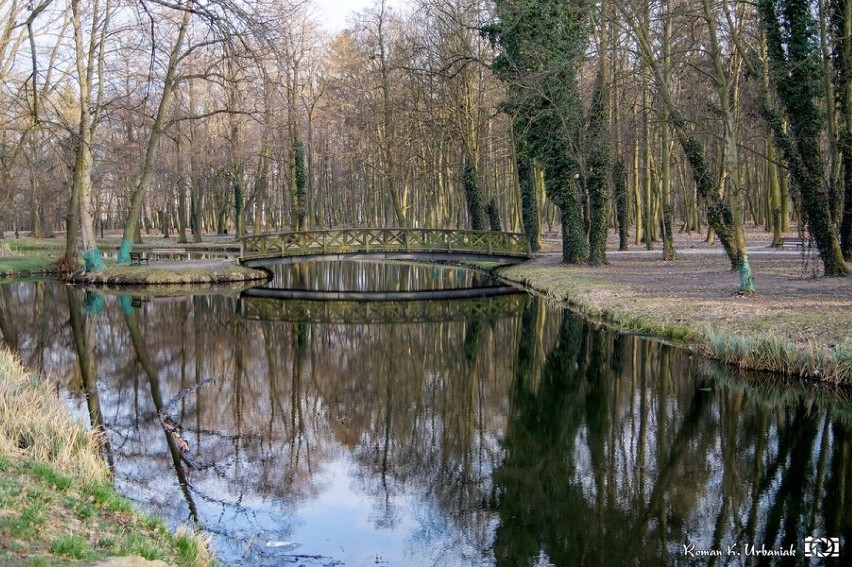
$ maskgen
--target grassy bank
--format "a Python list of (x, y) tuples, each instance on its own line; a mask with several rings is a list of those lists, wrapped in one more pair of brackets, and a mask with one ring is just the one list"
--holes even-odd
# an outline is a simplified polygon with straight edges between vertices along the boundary
[(136, 512), (128, 501), (113, 490), (107, 471), (98, 453), (100, 444), (98, 436), (73, 420), (46, 380), (28, 375), (14, 356), (6, 348), (0, 348), (0, 565), (38, 566), (75, 564), (95, 561), (112, 556), (138, 556), (150, 560), (162, 560), (171, 565), (199, 567), (213, 563), (205, 539), (189, 531), (170, 533), (162, 522)]
[(626, 255), (612, 259), (608, 267), (566, 266), (550, 256), (528, 263), (499, 269), (496, 274), (509, 281), (522, 284), (570, 307), (588, 318), (606, 323), (623, 330), (648, 333), (674, 341), (708, 356), (742, 368), (762, 370), (852, 385), (852, 282), (847, 278), (791, 278), (796, 272), (796, 259), (766, 261), (758, 280), (759, 294), (753, 297), (736, 296), (734, 278), (721, 260), (705, 257), (686, 258), (673, 264)]
[(55, 241), (26, 239), (22, 241), (0, 241), (0, 277), (24, 277), (32, 275), (52, 274), (57, 272), (56, 262), (62, 254), (62, 250)]

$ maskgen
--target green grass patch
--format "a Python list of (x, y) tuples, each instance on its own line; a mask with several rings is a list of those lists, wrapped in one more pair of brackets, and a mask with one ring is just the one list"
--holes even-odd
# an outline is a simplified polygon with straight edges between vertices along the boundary
[(59, 538), (50, 543), (49, 550), (53, 555), (64, 556), (79, 560), (90, 559), (95, 559), (98, 555), (83, 537), (76, 535), (67, 535)]
[(50, 464), (44, 463), (34, 463), (32, 471), (33, 475), (57, 489), (63, 491), (70, 487), (72, 483), (72, 478), (55, 470)]
[(116, 555), (139, 556), (149, 560), (160, 560), (175, 566), (198, 567), (216, 564), (210, 556), (208, 543), (193, 532), (181, 530), (172, 535), (161, 519), (137, 513), (128, 501), (104, 483), (90, 484), (81, 479), (59, 473), (48, 465), (21, 458), (2, 457), (3, 473), (0, 479), (0, 540), (6, 543), (0, 547), (0, 565), (46, 564), (53, 565), (79, 561), (93, 561)]
[(118, 544), (118, 555), (140, 556), (150, 561), (159, 560), (168, 561), (170, 558), (161, 550), (159, 541), (153, 541), (148, 537), (144, 537), (137, 534), (131, 534)]
[(50, 273), (55, 271), (57, 257), (34, 257), (12, 256), (13, 257), (0, 258), (0, 274), (27, 274), (36, 272), (41, 273)]

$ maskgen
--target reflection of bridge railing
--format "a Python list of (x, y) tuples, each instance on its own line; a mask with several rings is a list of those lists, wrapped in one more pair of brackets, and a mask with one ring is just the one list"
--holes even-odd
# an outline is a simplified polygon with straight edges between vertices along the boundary
[(522, 311), (528, 300), (528, 295), (524, 293), (513, 293), (509, 295), (495, 295), (483, 297), (469, 297), (462, 299), (384, 300), (372, 301), (354, 300), (300, 299), (282, 299), (269, 297), (242, 295), (238, 308), (242, 317), (255, 320), (304, 323), (367, 324), (394, 323), (412, 323), (490, 319), (514, 315)]
[(342, 257), (366, 254), (381, 256), (427, 255), (441, 259), (452, 257), (478, 258), (514, 262), (523, 261), (531, 256), (530, 245), (526, 234), (485, 231), (392, 228), (388, 229), (360, 228), (262, 234), (241, 237), (241, 262), (251, 265), (262, 264), (264, 260), (337, 256)]

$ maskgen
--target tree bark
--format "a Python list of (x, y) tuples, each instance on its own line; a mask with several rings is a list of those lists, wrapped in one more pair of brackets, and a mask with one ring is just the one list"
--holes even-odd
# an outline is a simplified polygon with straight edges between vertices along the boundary
[(177, 69), (186, 36), (191, 14), (191, 4), (193, 0), (185, 0), (181, 4), (182, 16), (177, 35), (171, 49), (167, 68), (163, 81), (163, 89), (148, 141), (140, 179), (133, 191), (130, 198), (130, 205), (127, 215), (118, 257), (118, 262), (129, 262), (135, 234), (138, 228), (139, 216), (141, 212), (144, 198), (153, 181), (154, 175), (154, 168), (159, 148), (159, 143), (164, 132), (166, 116), (174, 95), (177, 81)]

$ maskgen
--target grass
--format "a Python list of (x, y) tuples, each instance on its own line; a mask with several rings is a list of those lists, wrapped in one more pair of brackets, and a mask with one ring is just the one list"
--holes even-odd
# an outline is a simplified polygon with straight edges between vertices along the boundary
[(171, 535), (161, 520), (138, 513), (129, 501), (115, 492), (98, 452), (100, 445), (99, 436), (73, 420), (46, 382), (28, 375), (17, 360), (6, 349), (0, 349), (0, 543), (0, 565), (63, 565), (94, 561), (111, 556), (135, 555), (151, 560), (160, 559), (171, 565), (197, 567), (214, 564), (207, 541), (193, 531), (183, 530)]
[(842, 345), (834, 347), (819, 344), (799, 345), (779, 337), (768, 335), (749, 337), (733, 334), (718, 333), (709, 328), (705, 333), (707, 354), (726, 363), (748, 369), (774, 371), (788, 375), (812, 378), (837, 383), (852, 384), (852, 350)]

